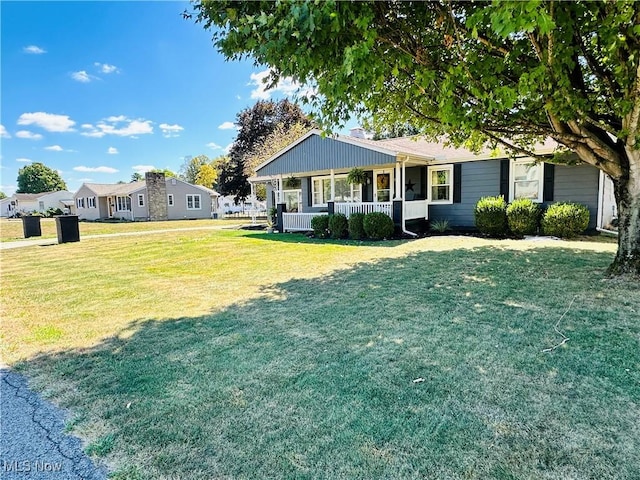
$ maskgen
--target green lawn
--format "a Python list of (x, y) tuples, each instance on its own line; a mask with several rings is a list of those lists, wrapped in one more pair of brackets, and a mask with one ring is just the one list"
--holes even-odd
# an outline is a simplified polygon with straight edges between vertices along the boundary
[[(79, 222), (79, 229), (81, 237), (87, 235), (120, 233), (135, 232), (176, 228), (188, 228), (214, 226), (223, 226), (236, 225), (250, 222), (245, 219), (213, 220), (202, 219), (200, 220), (181, 220), (161, 222)], [(0, 242), (9, 242), (13, 241), (24, 240), (23, 224), (21, 219), (3, 219), (0, 219)], [(57, 234), (55, 218), (41, 218), (41, 237), (32, 237), (32, 239), (39, 238), (56, 238)]]
[[(640, 477), (640, 290), (633, 280), (604, 280), (603, 273), (615, 253), (615, 244), (591, 242), (487, 241), (473, 238), (437, 237), (408, 242), (357, 244), (309, 240), (304, 237), (215, 230), (93, 240), (80, 243), (2, 252), (2, 359), (31, 377), (33, 386), (71, 412), (70, 429), (87, 440), (87, 451), (109, 463), (115, 478), (300, 478), (631, 479)], [(562, 342), (554, 326), (570, 340), (550, 353), (542, 351)]]

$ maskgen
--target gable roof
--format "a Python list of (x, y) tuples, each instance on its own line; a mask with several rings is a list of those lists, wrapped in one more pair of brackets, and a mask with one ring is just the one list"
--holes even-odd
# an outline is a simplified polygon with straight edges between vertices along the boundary
[[(380, 140), (374, 140), (356, 137), (339, 135), (325, 137), (325, 138), (344, 143), (357, 146), (393, 157), (404, 156), (435, 163), (448, 162), (456, 162), (508, 157), (502, 150), (498, 154), (493, 150), (485, 147), (478, 153), (462, 147), (447, 146), (442, 142), (430, 142), (418, 136), (393, 138)], [(322, 132), (314, 128), (255, 168), (257, 172), (273, 162), (312, 136), (321, 136)], [(547, 138), (544, 142), (536, 144), (534, 148), (537, 154), (552, 154), (560, 145), (551, 138)]]
[(120, 184), (106, 184), (84, 183), (83, 186), (89, 189), (98, 196), (119, 195), (127, 195), (146, 186), (145, 181), (137, 181), (135, 182)]

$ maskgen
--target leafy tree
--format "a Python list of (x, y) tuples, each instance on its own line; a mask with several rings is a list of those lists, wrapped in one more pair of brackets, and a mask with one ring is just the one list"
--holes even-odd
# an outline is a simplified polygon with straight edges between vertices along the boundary
[(277, 102), (273, 101), (259, 101), (255, 105), (240, 112), (236, 118), (236, 124), (239, 128), (237, 136), (230, 149), (229, 160), (221, 169), (218, 181), (219, 192), (223, 195), (234, 195), (236, 202), (245, 200), (250, 193), (250, 186), (247, 180), (251, 168), (246, 166), (250, 163), (250, 159), (259, 150), (268, 136), (278, 128), (286, 130), (298, 124), (311, 128), (314, 124), (302, 111), (299, 106), (286, 99)]
[(39, 162), (35, 162), (19, 169), (17, 180), (17, 193), (38, 193), (54, 191), (67, 190), (66, 184), (57, 171), (50, 168)]
[(131, 178), (131, 182), (135, 182), (144, 180), (145, 178), (141, 173), (137, 172), (136, 172), (132, 174)]
[(165, 177), (176, 177), (177, 179), (178, 175), (176, 173), (170, 170), (165, 168), (166, 169), (156, 169), (150, 170), (151, 172), (160, 173), (164, 173)]
[(218, 176), (218, 172), (212, 161), (201, 166), (197, 174), (194, 184), (200, 185), (204, 186), (208, 188), (213, 188), (216, 182)]
[(205, 155), (199, 155), (195, 157), (187, 156), (184, 161), (180, 169), (180, 178), (189, 183), (195, 184), (201, 167), (210, 163), (210, 159)]
[(7, 196), (4, 192), (0, 191), (0, 199), (8, 198), (7, 197)]
[[(640, 21), (640, 2), (627, 1), (517, 2), (513, 1), (355, 2), (310, 2), (299, 0), (283, 2), (195, 1), (195, 19), (207, 28), (214, 27), (213, 42), (227, 58), (236, 59), (249, 55), (259, 64), (272, 66), (271, 83), (284, 76), (315, 85), (318, 93), (312, 100), (324, 125), (342, 124), (353, 112), (370, 118), (380, 128), (409, 123), (430, 139), (444, 138), (453, 145), (500, 145), (514, 152), (531, 155), (534, 141), (547, 137), (553, 138), (581, 160), (602, 170), (613, 179), (619, 215), (619, 248), (610, 273), (640, 273)], [(570, 155), (557, 154), (555, 162), (571, 161)]]

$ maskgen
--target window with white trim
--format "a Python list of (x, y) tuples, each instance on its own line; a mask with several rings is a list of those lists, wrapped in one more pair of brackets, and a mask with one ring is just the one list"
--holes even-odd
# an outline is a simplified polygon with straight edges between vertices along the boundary
[(540, 163), (532, 162), (530, 158), (525, 160), (516, 160), (512, 162), (510, 170), (510, 201), (515, 199), (524, 198), (530, 199), (535, 202), (542, 202), (543, 198), (543, 172), (544, 164)]
[(199, 194), (187, 194), (186, 196), (187, 210), (200, 210), (201, 208), (201, 195)]
[[(362, 189), (361, 185), (352, 185), (347, 182), (347, 175), (334, 175), (334, 201), (339, 203), (348, 202), (360, 202), (362, 197)], [(312, 177), (312, 191), (313, 207), (319, 207), (326, 206), (327, 202), (331, 200), (331, 176), (324, 176), (322, 177)]]
[(174, 206), (174, 195), (172, 194), (168, 194), (167, 199), (168, 206)]
[(117, 211), (131, 211), (131, 198), (128, 196), (117, 196), (116, 201)]
[(449, 204), (453, 203), (453, 165), (440, 165), (428, 167), (429, 201), (430, 203), (437, 204)]
[(39, 209), (40, 211), (44, 211), (45, 208), (44, 201), (39, 201)]
[(85, 208), (85, 201), (84, 197), (80, 197), (76, 198), (76, 208)]
[(96, 208), (96, 205), (95, 196), (91, 196), (93, 197), (88, 197), (86, 198), (87, 202), (87, 208)]
[(144, 194), (137, 194), (137, 199), (138, 207), (144, 207)]

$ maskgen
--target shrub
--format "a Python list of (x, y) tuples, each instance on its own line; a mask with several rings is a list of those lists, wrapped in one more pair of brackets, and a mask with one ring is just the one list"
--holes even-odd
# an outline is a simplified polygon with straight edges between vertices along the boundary
[(392, 219), (386, 214), (379, 212), (372, 212), (365, 215), (363, 222), (363, 227), (367, 237), (376, 240), (380, 240), (385, 238), (389, 238), (393, 235), (394, 229), (394, 224)]
[(436, 219), (431, 222), (430, 227), (431, 230), (438, 233), (444, 233), (449, 230), (451, 229), (448, 219)]
[(346, 237), (348, 233), (348, 222), (347, 218), (344, 214), (340, 213), (329, 215), (329, 219), (328, 226), (330, 232), (331, 238), (337, 239)]
[(509, 228), (515, 235), (532, 235), (537, 233), (541, 213), (539, 205), (535, 203), (530, 199), (522, 199), (515, 200), (507, 206), (506, 212)]
[(321, 238), (326, 238), (329, 234), (328, 230), (329, 226), (329, 215), (319, 215), (311, 218), (311, 226), (313, 230), (315, 236)]
[(475, 207), (474, 214), (476, 226), (481, 233), (494, 237), (498, 237), (505, 236), (508, 232), (508, 227), (506, 211), (506, 202), (502, 196), (494, 197), (482, 197), (477, 203)]
[(542, 229), (544, 234), (565, 238), (572, 238), (584, 232), (588, 227), (590, 216), (588, 208), (582, 204), (561, 202), (550, 205), (545, 212), (542, 218)]
[(349, 217), (348, 221), (348, 225), (349, 237), (352, 239), (359, 240), (365, 238), (366, 234), (364, 230), (363, 222), (365, 215), (362, 213), (352, 213)]

